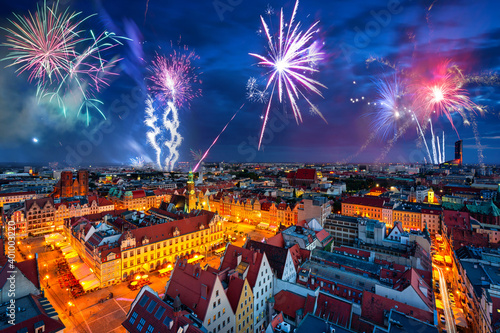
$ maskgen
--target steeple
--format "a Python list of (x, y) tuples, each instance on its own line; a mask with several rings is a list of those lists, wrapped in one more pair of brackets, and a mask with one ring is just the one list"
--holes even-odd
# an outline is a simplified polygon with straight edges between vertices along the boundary
[(194, 178), (193, 171), (192, 173), (191, 169), (188, 175), (187, 188), (187, 201), (185, 209), (188, 213), (192, 210), (195, 209), (196, 205), (195, 191)]

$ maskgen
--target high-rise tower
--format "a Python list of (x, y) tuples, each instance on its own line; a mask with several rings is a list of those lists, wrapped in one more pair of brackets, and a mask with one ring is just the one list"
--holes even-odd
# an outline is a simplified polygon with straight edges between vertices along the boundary
[(462, 165), (463, 161), (463, 141), (461, 140), (459, 140), (455, 142), (455, 160), (457, 164)]

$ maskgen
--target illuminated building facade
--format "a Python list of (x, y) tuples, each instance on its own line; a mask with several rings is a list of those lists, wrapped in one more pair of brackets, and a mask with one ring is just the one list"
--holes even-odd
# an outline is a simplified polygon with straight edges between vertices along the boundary
[(201, 211), (198, 215), (184, 219), (130, 230), (122, 234), (119, 241), (122, 261), (121, 265), (122, 277), (124, 279), (138, 272), (146, 272), (157, 269), (161, 266), (173, 265), (180, 257), (188, 257), (188, 263), (202, 258), (215, 247), (223, 243), (224, 239), (223, 228), (223, 222), (216, 213)]

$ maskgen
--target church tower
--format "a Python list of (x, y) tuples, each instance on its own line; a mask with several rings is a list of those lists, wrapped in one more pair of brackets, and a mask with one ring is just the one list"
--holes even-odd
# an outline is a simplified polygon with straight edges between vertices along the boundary
[(195, 191), (194, 176), (192, 171), (190, 171), (188, 175), (187, 188), (187, 207), (186, 211), (189, 212), (194, 209), (195, 209), (196, 205), (196, 198)]

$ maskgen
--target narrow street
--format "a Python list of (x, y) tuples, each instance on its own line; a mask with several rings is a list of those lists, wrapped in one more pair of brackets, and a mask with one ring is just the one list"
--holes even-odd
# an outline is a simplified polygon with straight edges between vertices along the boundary
[(434, 266), (434, 269), (437, 269), (439, 273), (439, 280), (441, 295), (443, 303), (444, 311), (446, 322), (446, 331), (450, 333), (456, 333), (456, 327), (449, 299), (447, 286), (444, 274), (440, 267)]

